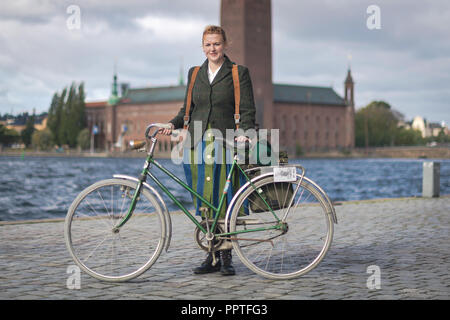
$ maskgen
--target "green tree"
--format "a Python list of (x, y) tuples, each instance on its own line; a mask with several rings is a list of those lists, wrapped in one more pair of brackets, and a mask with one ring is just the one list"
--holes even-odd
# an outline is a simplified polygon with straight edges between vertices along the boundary
[(69, 138), (69, 144), (72, 148), (77, 145), (77, 140), (80, 132), (86, 127), (85, 110), (85, 101), (84, 86), (82, 82), (78, 87), (78, 91), (74, 86), (73, 99), (69, 108), (68, 112), (70, 120), (68, 127), (69, 132), (66, 134)]
[(9, 145), (20, 141), (20, 136), (18, 132), (12, 129), (9, 129), (5, 126), (1, 124), (0, 125), (0, 144), (7, 145)]
[(58, 105), (60, 97), (59, 96), (56, 92), (53, 96), (50, 107), (48, 113), (47, 127), (48, 127), (52, 135), (52, 140), (53, 138), (54, 143), (59, 144), (58, 137), (57, 135), (60, 121), (60, 116), (58, 112)]
[(397, 128), (397, 131), (395, 137), (395, 145), (400, 145), (404, 146), (411, 145), (419, 145), (424, 143), (421, 133), (419, 130), (408, 129), (404, 128)]
[(76, 104), (76, 94), (77, 96), (75, 85), (73, 82), (69, 90), (68, 97), (65, 106), (64, 118), (65, 116), (64, 122), (65, 124), (63, 129), (67, 144), (71, 147), (76, 146), (77, 131), (76, 124), (74, 118), (76, 111), (75, 112)]
[(85, 104), (84, 84), (82, 82), (78, 87), (73, 82), (69, 88), (64, 88), (60, 96), (56, 93), (54, 94), (49, 111), (49, 126), (55, 138), (55, 142), (60, 145), (68, 145), (74, 148), (77, 144), (77, 139), (80, 131), (86, 127)]
[(438, 134), (436, 138), (436, 142), (441, 143), (449, 143), (450, 141), (450, 135), (445, 134), (444, 128), (442, 128)]
[(77, 139), (77, 145), (83, 150), (89, 149), (90, 147), (91, 138), (90, 136), (90, 132), (88, 128), (85, 128), (79, 132)]
[(357, 147), (372, 146), (381, 146), (394, 145), (398, 121), (392, 112), (391, 107), (389, 104), (383, 101), (373, 101), (365, 107), (357, 111), (355, 115), (355, 144)]
[(26, 147), (30, 146), (31, 144), (32, 136), (35, 130), (34, 126), (35, 122), (35, 118), (34, 113), (32, 116), (27, 119), (25, 128), (21, 133), (22, 142), (24, 143)]
[(53, 136), (50, 129), (46, 127), (46, 129), (39, 131), (35, 131), (32, 136), (32, 146), (40, 150), (44, 150), (46, 151), (50, 150), (53, 146), (54, 145), (53, 140)]
[(67, 88), (64, 88), (60, 96), (59, 97), (56, 109), (56, 113), (57, 125), (54, 132), (53, 133), (56, 138), (56, 143), (61, 146), (62, 145), (67, 144), (67, 140), (65, 136), (64, 126), (65, 124), (66, 119), (65, 112), (65, 104), (67, 92)]

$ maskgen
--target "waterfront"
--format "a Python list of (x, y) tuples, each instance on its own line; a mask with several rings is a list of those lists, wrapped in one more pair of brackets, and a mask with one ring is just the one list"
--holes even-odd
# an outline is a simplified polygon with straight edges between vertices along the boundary
[[(125, 174), (138, 177), (143, 165), (144, 158), (98, 158), (54, 157), (7, 157), (1, 156), (0, 161), (0, 221), (57, 218), (64, 217), (71, 202), (81, 190), (98, 180), (109, 178), (114, 174)], [(421, 196), (422, 188), (422, 162), (427, 161), (440, 161), (440, 191), (442, 195), (450, 193), (450, 159), (293, 159), (289, 163), (301, 163), (307, 170), (306, 175), (323, 187), (333, 201), (343, 201), (388, 198), (411, 197)], [(191, 201), (190, 195), (169, 181), (162, 174), (156, 175), (171, 186), (171, 190), (189, 209)], [(184, 177), (182, 166), (173, 164), (170, 160), (158, 160), (177, 176)], [(170, 200), (166, 199), (169, 210), (177, 210)]]
[[(12, 300), (45, 299), (55, 300), (70, 299), (83, 300), (158, 299), (206, 301), (211, 298), (224, 301), (245, 300), (293, 300), (296, 305), (305, 303), (294, 300), (360, 299), (381, 300), (424, 300), (448, 300), (450, 296), (449, 255), (449, 197), (427, 199), (415, 198), (373, 201), (347, 202), (335, 207), (339, 222), (336, 226), (332, 245), (324, 260), (313, 270), (300, 278), (288, 280), (273, 280), (262, 278), (246, 267), (237, 256), (232, 256), (237, 275), (225, 278), (219, 272), (206, 275), (194, 275), (191, 270), (205, 257), (193, 239), (193, 224), (183, 214), (172, 214), (173, 235), (169, 251), (162, 254), (154, 265), (137, 279), (124, 283), (113, 283), (100, 281), (83, 272), (79, 273), (79, 282), (75, 281), (76, 269), (64, 242), (64, 222), (43, 220), (38, 223), (12, 222), (8, 224), (0, 223), (0, 299)], [(379, 275), (379, 286), (373, 284), (375, 274)], [(379, 273), (372, 273), (374, 267), (379, 269)], [(301, 242), (303, 238), (300, 233), (298, 238)]]

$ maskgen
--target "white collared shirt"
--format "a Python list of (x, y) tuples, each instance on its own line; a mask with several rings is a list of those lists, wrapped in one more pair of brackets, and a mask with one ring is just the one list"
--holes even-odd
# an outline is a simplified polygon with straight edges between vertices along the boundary
[(210, 67), (208, 67), (208, 76), (210, 84), (212, 83), (214, 79), (221, 67), (222, 67), (223, 63), (222, 62), (222, 66), (221, 64), (218, 69), (214, 72), (211, 71)]

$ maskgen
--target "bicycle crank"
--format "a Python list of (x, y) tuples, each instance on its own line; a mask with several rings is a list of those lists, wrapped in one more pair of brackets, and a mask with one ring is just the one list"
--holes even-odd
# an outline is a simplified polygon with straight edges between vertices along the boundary
[[(194, 237), (196, 241), (198, 246), (203, 250), (207, 252), (218, 250), (222, 245), (225, 240), (220, 238), (215, 238), (211, 232), (208, 232), (208, 234), (204, 234), (197, 226), (194, 231)], [(199, 223), (206, 229), (209, 230), (212, 224), (212, 221), (209, 222), (209, 226), (207, 225), (206, 220)], [(222, 227), (217, 223), (215, 233), (219, 234), (224, 233)], [(210, 244), (210, 243), (212, 243), (212, 248)]]

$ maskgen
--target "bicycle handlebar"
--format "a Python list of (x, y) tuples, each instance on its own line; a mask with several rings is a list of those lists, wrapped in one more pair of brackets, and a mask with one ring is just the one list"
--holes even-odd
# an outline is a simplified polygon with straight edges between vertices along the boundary
[[(228, 148), (232, 150), (239, 149), (243, 149), (247, 150), (250, 149), (251, 140), (248, 140), (244, 142), (237, 142), (236, 140), (232, 141), (218, 137), (213, 138), (219, 142), (221, 142)], [(161, 123), (154, 123), (149, 125), (148, 125), (146, 129), (145, 134), (146, 139), (154, 139), (155, 137), (158, 133), (160, 129), (170, 129), (172, 128), (171, 124)], [(172, 135), (180, 135), (182, 131), (182, 130), (178, 129), (174, 129), (173, 131), (172, 129)], [(149, 135), (152, 128), (158, 128), (150, 135)]]

